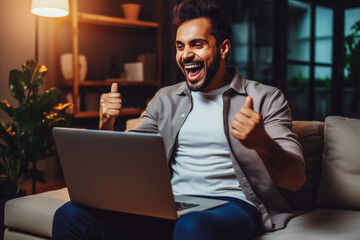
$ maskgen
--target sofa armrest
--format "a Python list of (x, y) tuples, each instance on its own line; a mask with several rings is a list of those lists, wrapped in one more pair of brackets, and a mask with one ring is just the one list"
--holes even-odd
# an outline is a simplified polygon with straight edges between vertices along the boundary
[(63, 188), (63, 189), (17, 198), (7, 201), (5, 205), (4, 216), (4, 220), (5, 226), (24, 232), (30, 233), (34, 235), (43, 236), (51, 239), (52, 225), (55, 211), (65, 203), (70, 200), (68, 193), (67, 188)]

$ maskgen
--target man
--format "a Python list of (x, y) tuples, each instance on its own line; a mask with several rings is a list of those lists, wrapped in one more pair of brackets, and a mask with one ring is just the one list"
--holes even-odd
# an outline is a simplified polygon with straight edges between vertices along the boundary
[[(158, 132), (163, 136), (168, 157), (172, 172), (172, 183), (174, 194), (185, 195), (197, 195), (210, 198), (225, 199), (230, 202), (224, 206), (210, 210), (186, 214), (176, 221), (173, 228), (173, 239), (251, 239), (264, 230), (276, 230), (284, 227), (288, 219), (292, 216), (290, 208), (276, 187), (298, 190), (305, 182), (304, 163), (300, 146), (291, 130), (291, 121), (290, 110), (282, 94), (277, 89), (244, 79), (236, 69), (226, 66), (226, 60), (230, 47), (231, 26), (229, 21), (216, 3), (210, 0), (185, 0), (174, 8), (174, 22), (178, 27), (176, 37), (176, 60), (187, 81), (160, 90), (150, 102), (135, 131), (147, 131)], [(101, 233), (103, 239), (110, 231), (112, 237), (124, 234), (123, 218), (140, 218), (136, 216), (125, 216), (118, 213), (94, 213), (95, 210), (84, 209), (68, 203), (57, 211), (55, 216), (53, 234), (54, 239), (71, 239), (98, 238)], [(100, 129), (113, 130), (115, 118), (119, 116), (122, 100), (116, 84), (112, 84), (110, 93), (101, 95), (100, 106)], [(147, 224), (145, 219), (145, 223), (136, 226), (141, 232)]]

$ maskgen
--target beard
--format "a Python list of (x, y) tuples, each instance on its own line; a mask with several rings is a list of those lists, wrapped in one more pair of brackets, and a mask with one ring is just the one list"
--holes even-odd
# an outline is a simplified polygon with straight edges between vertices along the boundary
[[(188, 88), (192, 91), (200, 91), (204, 89), (211, 83), (218, 71), (220, 64), (220, 52), (216, 50), (216, 54), (212, 62), (211, 61), (208, 67), (207, 66), (207, 71), (204, 82), (201, 85), (197, 86), (193, 86), (187, 81), (186, 72), (185, 70), (182, 71), (184, 75)], [(183, 70), (184, 68), (183, 62), (184, 63), (199, 63), (203, 65), (204, 67), (204, 63), (202, 61), (190, 60), (186, 60), (181, 63)]]

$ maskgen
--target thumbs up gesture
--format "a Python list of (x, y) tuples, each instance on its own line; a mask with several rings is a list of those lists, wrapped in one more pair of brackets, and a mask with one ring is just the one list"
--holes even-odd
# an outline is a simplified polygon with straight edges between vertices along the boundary
[(109, 130), (113, 130), (114, 128), (113, 126), (116, 118), (120, 115), (120, 112), (122, 104), (121, 95), (118, 91), (118, 87), (117, 83), (112, 83), (110, 93), (105, 93), (101, 95), (100, 100), (100, 118), (99, 127), (100, 129)]
[(258, 147), (263, 147), (268, 136), (264, 128), (262, 116), (258, 113), (254, 111), (253, 106), (253, 99), (249, 95), (246, 99), (245, 104), (237, 114), (236, 114), (234, 119), (231, 124), (232, 129), (231, 132), (232, 136), (237, 139), (246, 147), (251, 149), (255, 149)]

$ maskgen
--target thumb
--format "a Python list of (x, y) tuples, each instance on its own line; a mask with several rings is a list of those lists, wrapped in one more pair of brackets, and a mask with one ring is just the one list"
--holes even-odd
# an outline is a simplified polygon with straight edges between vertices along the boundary
[(249, 108), (253, 110), (253, 100), (251, 96), (248, 96), (246, 99), (244, 107), (245, 107)]
[(111, 93), (117, 93), (118, 91), (118, 84), (114, 82), (113, 84), (112, 82), (111, 89)]

